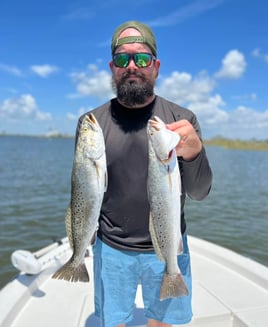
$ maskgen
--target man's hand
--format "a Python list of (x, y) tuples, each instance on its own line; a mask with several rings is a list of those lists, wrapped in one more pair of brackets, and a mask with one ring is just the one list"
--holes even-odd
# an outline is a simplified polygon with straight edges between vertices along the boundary
[(177, 155), (183, 157), (184, 160), (189, 161), (190, 161), (196, 158), (201, 151), (202, 147), (202, 143), (198, 135), (189, 121), (185, 120), (181, 120), (170, 124), (167, 124), (166, 127), (170, 130), (176, 132), (180, 137), (180, 141), (176, 147), (176, 151)]

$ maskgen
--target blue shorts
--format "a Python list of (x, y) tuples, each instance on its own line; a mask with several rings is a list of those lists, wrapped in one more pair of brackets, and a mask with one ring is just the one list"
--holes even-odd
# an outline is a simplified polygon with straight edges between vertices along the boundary
[(188, 248), (186, 235), (183, 236), (184, 250), (183, 254), (178, 256), (178, 263), (185, 282), (189, 291), (189, 295), (160, 301), (159, 297), (162, 280), (165, 269), (165, 264), (159, 260), (154, 252), (138, 252), (117, 250), (107, 245), (98, 239), (93, 249), (94, 257), (95, 315), (101, 318), (103, 327), (112, 327), (129, 322), (133, 319), (133, 313), (135, 306), (135, 298), (138, 284), (141, 283), (144, 306), (144, 314), (146, 318), (153, 319), (170, 324), (184, 324), (189, 322), (192, 317), (191, 299), (192, 295), (192, 284), (190, 262), (190, 257)]

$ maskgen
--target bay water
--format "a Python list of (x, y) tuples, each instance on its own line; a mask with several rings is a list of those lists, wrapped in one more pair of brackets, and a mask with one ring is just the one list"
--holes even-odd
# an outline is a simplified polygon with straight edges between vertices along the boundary
[[(20, 249), (28, 250), (33, 252), (65, 236), (65, 213), (70, 199), (71, 181), (71, 173), (74, 150), (74, 138), (52, 138), (1, 136), (0, 141), (0, 287), (2, 287), (19, 272), (11, 264), (10, 257), (13, 251)], [(268, 152), (262, 151), (253, 151), (233, 150), (210, 146), (206, 149), (214, 175), (213, 184), (210, 195), (204, 200), (199, 202), (187, 198), (186, 207), (186, 215), (188, 234), (205, 239), (226, 247), (268, 266)]]

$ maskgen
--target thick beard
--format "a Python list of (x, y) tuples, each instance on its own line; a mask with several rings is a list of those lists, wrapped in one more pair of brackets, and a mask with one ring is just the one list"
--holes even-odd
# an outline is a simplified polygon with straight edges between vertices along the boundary
[[(146, 103), (149, 98), (153, 95), (154, 89), (154, 84), (148, 80), (144, 78), (144, 76), (138, 72), (127, 72), (122, 76), (121, 80), (116, 81), (113, 77), (113, 89), (116, 91), (118, 100), (125, 105), (130, 107), (134, 107), (137, 105), (141, 105)], [(141, 79), (143, 83), (139, 83), (135, 81), (127, 81), (127, 78), (131, 75), (135, 75)]]

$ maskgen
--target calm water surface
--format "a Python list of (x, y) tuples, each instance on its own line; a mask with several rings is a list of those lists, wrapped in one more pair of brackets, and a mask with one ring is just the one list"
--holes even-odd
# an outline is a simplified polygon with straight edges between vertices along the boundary
[[(70, 180), (73, 157), (74, 139), (52, 139), (24, 137), (0, 137), (0, 200), (0, 287), (6, 284), (17, 272), (10, 262), (10, 254), (17, 249), (25, 249), (34, 251), (51, 243), (54, 238), (60, 238), (65, 236), (65, 229), (64, 222), (66, 209), (70, 198)], [(268, 152), (263, 152), (231, 150), (215, 147), (207, 147), (207, 151), (214, 174), (214, 183), (209, 197), (201, 202), (187, 200), (186, 218), (188, 223), (188, 233), (198, 237), (206, 239), (234, 250), (268, 266), (268, 165)]]

